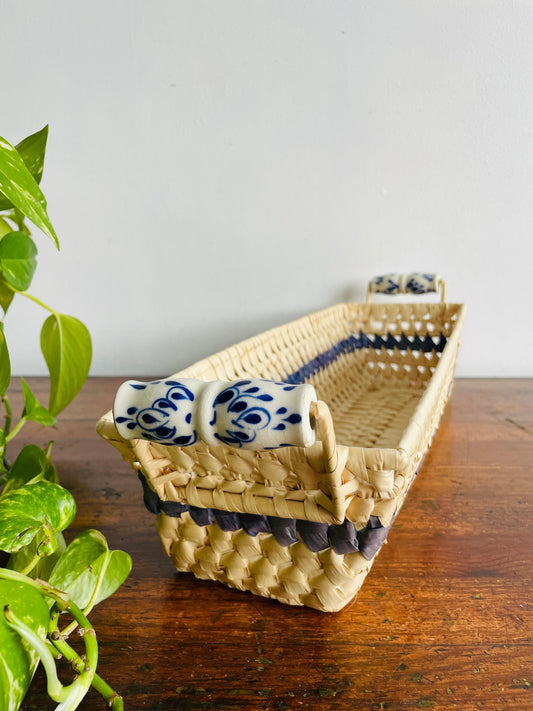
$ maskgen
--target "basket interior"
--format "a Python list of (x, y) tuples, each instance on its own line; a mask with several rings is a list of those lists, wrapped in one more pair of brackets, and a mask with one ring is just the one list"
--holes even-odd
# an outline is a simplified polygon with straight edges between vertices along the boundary
[(389, 304), (340, 304), (243, 342), (200, 362), (179, 374), (183, 377), (232, 379), (249, 376), (299, 383), (308, 382), (315, 386), (319, 398), (325, 401), (331, 410), (338, 444), (354, 447), (396, 447), (439, 361), (440, 356), (457, 318), (460, 306), (448, 304)]

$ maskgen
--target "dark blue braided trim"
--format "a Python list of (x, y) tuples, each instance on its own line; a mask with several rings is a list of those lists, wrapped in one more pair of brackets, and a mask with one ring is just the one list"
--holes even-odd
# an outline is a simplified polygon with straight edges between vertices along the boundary
[(369, 336), (360, 331), (359, 335), (353, 335), (341, 341), (305, 364), (298, 370), (285, 378), (285, 382), (292, 384), (301, 384), (314, 375), (328, 367), (342, 355), (364, 349), (372, 348), (378, 350), (382, 348), (389, 350), (396, 348), (402, 351), (442, 352), (446, 344), (447, 338), (441, 333), (437, 340), (428, 335), (422, 338), (417, 335), (409, 337), (403, 333), (398, 337), (389, 333), (384, 337), (377, 335)]
[(194, 522), (201, 527), (215, 523), (224, 531), (234, 531), (242, 529), (249, 535), (254, 537), (261, 532), (271, 533), (279, 544), (285, 547), (297, 542), (299, 537), (312, 552), (319, 552), (330, 547), (338, 554), (345, 554), (359, 551), (367, 560), (371, 560), (380, 548), (388, 533), (390, 526), (384, 527), (377, 516), (371, 515), (366, 528), (357, 531), (353, 523), (346, 520), (341, 524), (337, 525), (251, 514), (229, 512), (215, 509), (201, 508), (175, 502), (161, 501), (158, 496), (149, 486), (143, 474), (139, 472), (139, 478), (143, 486), (144, 500), (147, 509), (154, 514), (162, 513), (172, 517), (179, 517), (187, 510)]

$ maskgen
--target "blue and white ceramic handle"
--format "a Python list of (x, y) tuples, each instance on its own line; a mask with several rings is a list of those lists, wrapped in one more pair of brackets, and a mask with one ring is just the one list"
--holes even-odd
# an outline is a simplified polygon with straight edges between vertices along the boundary
[(207, 382), (191, 379), (170, 377), (152, 382), (126, 381), (117, 391), (113, 411), (115, 423), (120, 436), (125, 439), (144, 439), (168, 445), (189, 446), (201, 441), (211, 445), (224, 443), (231, 446), (250, 449), (271, 449), (286, 446), (309, 447), (316, 441), (310, 415), (311, 405), (317, 401), (315, 389), (310, 384), (296, 385), (257, 379), (243, 379), (230, 382), (222, 381)]
[(410, 273), (412, 274), (393, 273), (374, 277), (368, 284), (367, 302), (371, 300), (371, 294), (376, 293), (381, 293), (390, 295), (403, 294), (420, 294), (438, 292), (440, 289), (442, 301), (445, 301), (445, 282), (438, 274), (430, 273)]

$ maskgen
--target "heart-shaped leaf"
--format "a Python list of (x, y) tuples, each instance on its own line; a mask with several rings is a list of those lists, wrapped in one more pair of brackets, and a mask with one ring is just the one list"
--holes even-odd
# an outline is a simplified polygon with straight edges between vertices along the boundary
[(9, 472), (7, 481), (3, 491), (2, 496), (31, 482), (42, 480), (58, 483), (58, 478), (56, 470), (52, 464), (46, 452), (36, 445), (27, 445), (20, 452), (14, 462)]
[(37, 399), (23, 378), (21, 379), (24, 401), (24, 410), (23, 415), (29, 420), (36, 422), (45, 426), (52, 426), (56, 424), (56, 419), (44, 406), (39, 403)]
[(38, 533), (42, 532), (51, 539), (56, 532), (64, 530), (73, 520), (76, 510), (74, 498), (67, 490), (55, 483), (44, 481), (37, 482), (8, 492), (0, 498), (0, 549), (9, 552), (14, 552), (29, 544)]
[(44, 640), (48, 628), (50, 616), (49, 608), (39, 591), (29, 585), (16, 581), (0, 579), (0, 708), (4, 711), (17, 711), (27, 691), (39, 658), (35, 651), (13, 630), (7, 625), (3, 609), (8, 605), (18, 618), (28, 626), (40, 637)]
[(99, 531), (91, 529), (84, 531), (71, 542), (54, 568), (49, 580), (50, 584), (59, 589), (68, 593), (75, 603), (87, 614), (92, 607), (111, 595), (118, 589), (130, 573), (132, 564), (130, 556), (126, 553), (118, 550), (110, 551), (105, 538)]
[(11, 372), (10, 359), (6, 341), (3, 329), (3, 325), (0, 321), (0, 395), (4, 395), (10, 384)]
[(0, 270), (5, 281), (11, 287), (20, 291), (24, 291), (28, 289), (31, 283), (37, 264), (37, 247), (31, 238), (23, 232), (17, 231), (13, 231), (6, 234), (0, 241)]
[(71, 316), (55, 313), (46, 319), (41, 331), (41, 349), (48, 367), (50, 375), (50, 393), (49, 410), (54, 416), (67, 406), (80, 390), (88, 375), (92, 356), (92, 346), (89, 332), (82, 322)]
[(18, 151), (4, 138), (0, 137), (0, 190), (11, 204), (16, 208), (48, 236), (52, 239), (59, 249), (59, 241), (46, 211), (46, 201), (36, 181)]

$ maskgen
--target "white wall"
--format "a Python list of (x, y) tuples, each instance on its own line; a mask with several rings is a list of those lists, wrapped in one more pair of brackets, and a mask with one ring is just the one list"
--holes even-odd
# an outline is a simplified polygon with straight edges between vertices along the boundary
[[(50, 134), (44, 184), (51, 216), (63, 246), (60, 254), (39, 234), (40, 265), (31, 291), (60, 310), (78, 316), (88, 324), (94, 340), (93, 374), (168, 374), (246, 336), (347, 297), (362, 299), (368, 277), (388, 271), (437, 271), (447, 278), (449, 300), (468, 302), (468, 320), (457, 372), (464, 376), (533, 376), (532, 300), (529, 275), (533, 258), (533, 2), (513, 0), (319, 0), (150, 0), (73, 2), (69, 0), (0, 1), (2, 32), (0, 133), (13, 143), (49, 122)], [(37, 343), (44, 314), (18, 297), (5, 324), (17, 374), (45, 373)]]

